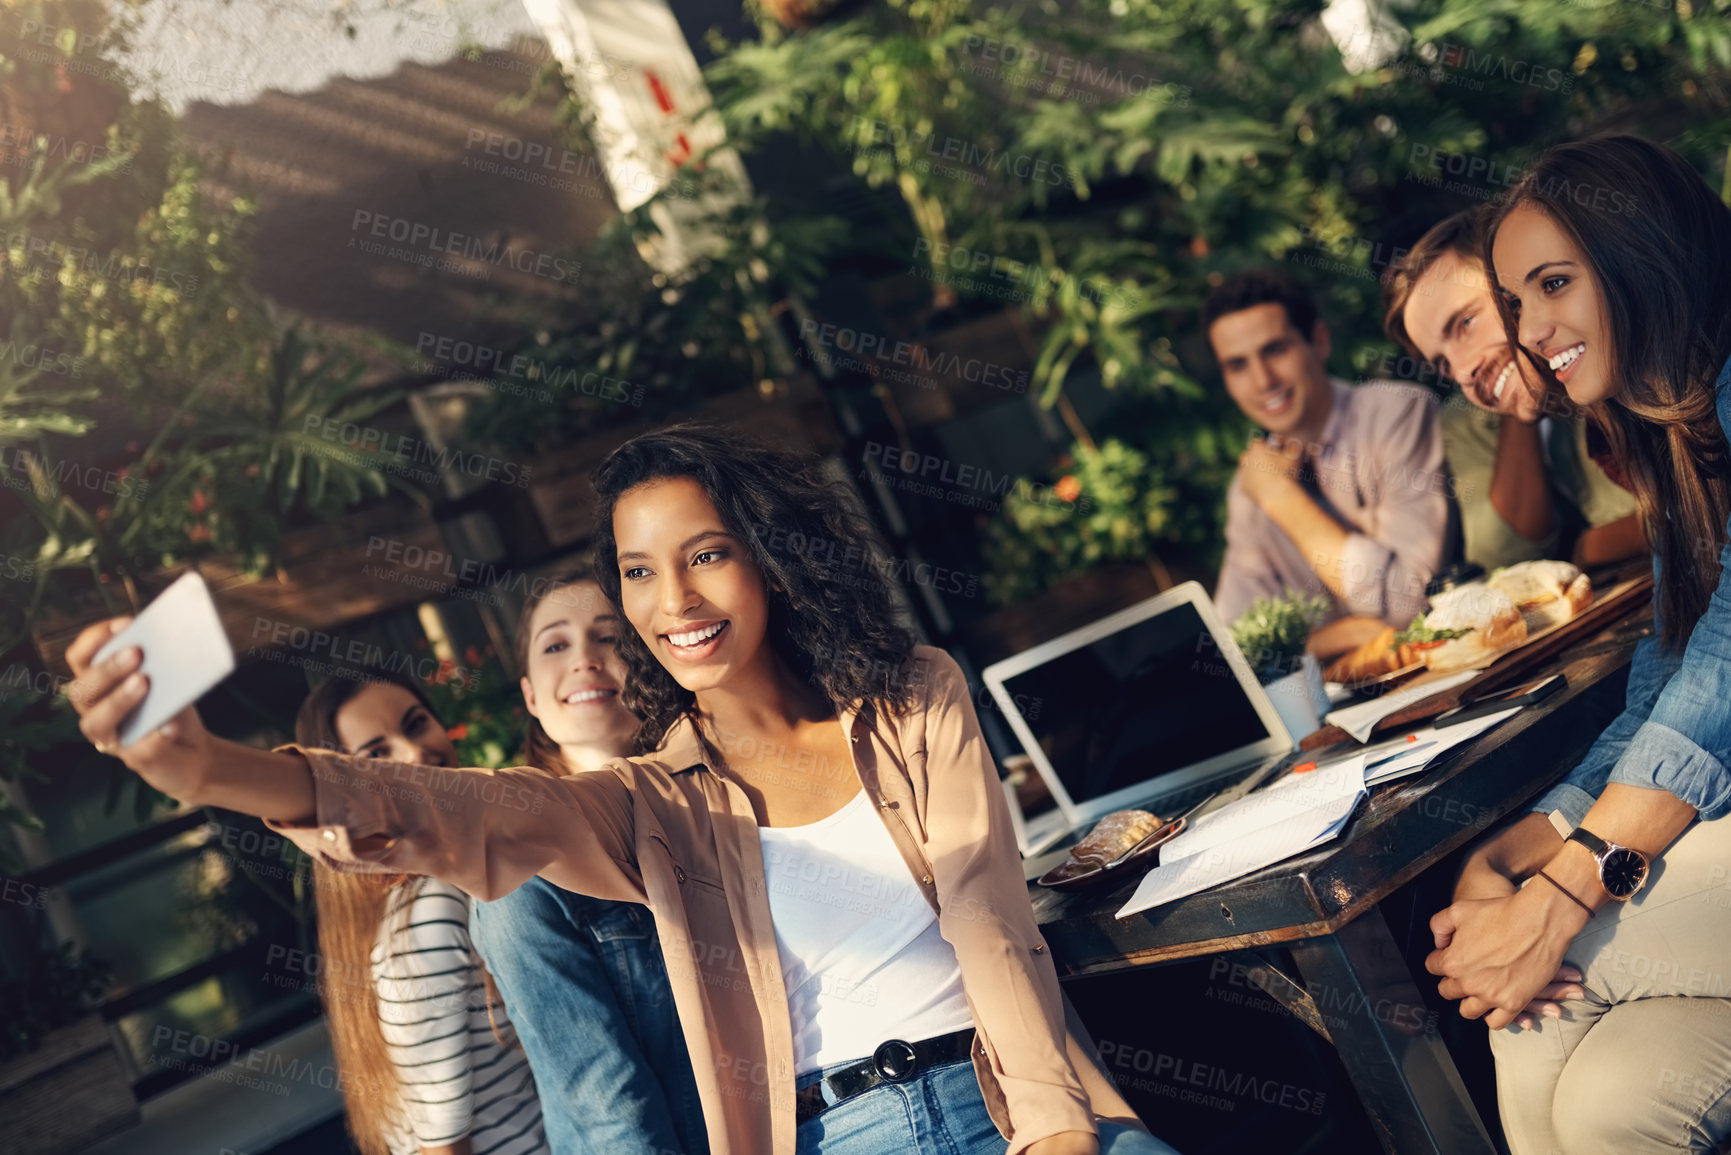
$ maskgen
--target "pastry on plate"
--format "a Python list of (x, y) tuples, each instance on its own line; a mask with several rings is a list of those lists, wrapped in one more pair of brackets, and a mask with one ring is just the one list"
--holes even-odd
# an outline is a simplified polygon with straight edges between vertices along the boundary
[(1409, 644), (1399, 646), (1395, 642), (1396, 631), (1392, 626), (1357, 648), (1338, 658), (1327, 667), (1324, 676), (1329, 681), (1341, 683), (1361, 683), (1408, 667), (1419, 661), (1416, 650)]
[(1080, 877), (1097, 873), (1111, 862), (1166, 825), (1162, 819), (1141, 809), (1110, 812), (1099, 821), (1087, 836), (1070, 849), (1069, 856), (1039, 880), (1046, 885), (1060, 885)]
[(1531, 634), (1570, 620), (1592, 604), (1594, 593), (1590, 580), (1579, 568), (1569, 562), (1554, 560), (1535, 560), (1495, 570), (1487, 581), (1491, 586), (1506, 593), (1521, 613)]
[(1164, 825), (1161, 819), (1147, 811), (1137, 810), (1123, 810), (1109, 813), (1102, 818), (1088, 835), (1071, 849), (1071, 858), (1090, 867), (1102, 867), (1127, 851)]

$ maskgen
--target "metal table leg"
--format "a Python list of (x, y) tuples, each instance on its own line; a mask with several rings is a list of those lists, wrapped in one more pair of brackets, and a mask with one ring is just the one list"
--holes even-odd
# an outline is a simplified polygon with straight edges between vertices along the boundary
[(1426, 1007), (1379, 907), (1372, 909), (1334, 934), (1294, 943), (1291, 952), (1385, 1149), (1392, 1155), (1493, 1155), (1497, 1152)]

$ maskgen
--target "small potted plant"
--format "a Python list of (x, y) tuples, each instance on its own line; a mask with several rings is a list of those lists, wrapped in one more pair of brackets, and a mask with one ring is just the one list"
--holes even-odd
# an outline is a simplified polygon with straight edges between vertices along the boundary
[(1330, 606), (1325, 598), (1305, 596), (1287, 587), (1286, 596), (1277, 599), (1259, 598), (1231, 625), (1232, 637), (1268, 694), (1295, 743), (1318, 728), (1330, 705), (1318, 661), (1304, 649), (1311, 631), (1323, 620)]

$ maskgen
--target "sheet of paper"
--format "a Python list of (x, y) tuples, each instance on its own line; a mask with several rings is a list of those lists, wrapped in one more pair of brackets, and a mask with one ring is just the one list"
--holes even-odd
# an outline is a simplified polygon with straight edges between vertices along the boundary
[(1362, 796), (1362, 791), (1330, 798), (1314, 809), (1299, 811), (1274, 824), (1257, 829), (1251, 835), (1169, 862), (1162, 847), (1162, 863), (1146, 875), (1128, 902), (1115, 915), (1121, 919), (1251, 873), (1337, 836)]
[[(1244, 839), (1254, 838), (1266, 828), (1288, 822), (1296, 816), (1328, 808), (1340, 798), (1358, 796), (1364, 792), (1364, 757), (1362, 753), (1306, 774), (1287, 774), (1276, 782), (1201, 817), (1160, 848), (1161, 863), (1169, 863)], [(1311, 835), (1321, 834), (1323, 828), (1319, 825)]]
[(1391, 751), (1395, 756), (1379, 763), (1374, 756), (1365, 771), (1366, 786), (1372, 786), (1421, 770), (1451, 749), (1467, 742), (1517, 714), (1526, 707), (1516, 706), (1504, 711), (1446, 727), (1428, 727), (1414, 732), (1415, 742), (1407, 743), (1410, 753), (1398, 753)]
[(1414, 686), (1353, 706), (1329, 712), (1325, 717), (1325, 721), (1342, 729), (1359, 742), (1365, 742), (1378, 722), (1401, 709), (1439, 693), (1463, 684), (1478, 676), (1478, 670), (1467, 670), (1433, 681)]

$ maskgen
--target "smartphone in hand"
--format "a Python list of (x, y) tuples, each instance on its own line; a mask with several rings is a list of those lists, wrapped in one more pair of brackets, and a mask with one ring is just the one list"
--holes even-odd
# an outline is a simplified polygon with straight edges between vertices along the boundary
[(117, 737), (126, 746), (151, 733), (220, 682), (235, 669), (235, 658), (211, 595), (203, 577), (194, 571), (186, 574), (169, 586), (127, 626), (99, 649), (92, 662), (97, 665), (129, 646), (138, 645), (143, 656), (139, 669), (150, 680), (146, 698), (122, 721)]

